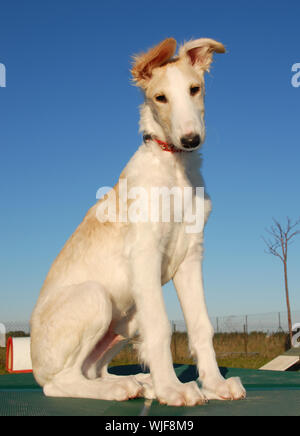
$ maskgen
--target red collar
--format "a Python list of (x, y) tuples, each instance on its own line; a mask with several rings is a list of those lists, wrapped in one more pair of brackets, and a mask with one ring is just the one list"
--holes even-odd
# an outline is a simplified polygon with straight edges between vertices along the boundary
[(182, 150), (177, 148), (173, 145), (162, 141), (156, 138), (154, 138), (154, 139), (160, 147), (162, 150), (167, 151), (173, 153), (180, 153), (184, 151)]
[(154, 140), (160, 147), (163, 151), (167, 151), (171, 153), (179, 153), (183, 152), (183, 150), (176, 148), (173, 144), (169, 144), (166, 142), (160, 140), (150, 135), (144, 135), (144, 141), (147, 142), (150, 140)]

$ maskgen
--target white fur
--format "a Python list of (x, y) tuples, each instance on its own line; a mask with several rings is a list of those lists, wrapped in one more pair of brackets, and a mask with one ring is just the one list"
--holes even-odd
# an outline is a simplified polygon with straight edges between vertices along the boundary
[[(202, 279), (203, 233), (186, 234), (186, 223), (100, 223), (97, 219), (97, 203), (90, 211), (55, 261), (47, 277), (31, 319), (32, 359), (35, 378), (44, 388), (45, 395), (56, 396), (93, 398), (122, 401), (137, 396), (156, 398), (162, 403), (170, 405), (194, 405), (203, 403), (208, 398), (237, 399), (245, 397), (245, 392), (239, 380), (233, 379), (225, 381), (219, 372), (212, 343), (213, 331), (206, 309)], [(202, 84), (203, 78), (188, 61), (184, 52), (182, 61), (154, 70), (145, 90), (145, 103), (141, 109), (141, 130), (164, 140), (172, 139), (173, 144), (180, 148), (180, 138), (190, 132), (199, 133), (203, 141), (205, 137), (203, 91), (197, 98), (189, 96), (190, 85), (196, 81)], [(128, 188), (143, 187), (148, 191), (153, 187), (203, 187), (204, 183), (200, 171), (201, 160), (196, 152), (171, 153), (164, 151), (153, 140), (141, 146), (126, 166), (121, 176), (127, 180)], [(197, 362), (200, 377), (204, 390), (200, 390), (196, 383), (181, 384), (174, 373), (170, 349), (171, 331), (164, 304), (161, 286), (173, 279), (183, 311), (188, 330), (191, 351)], [(150, 376), (116, 377), (108, 374), (107, 366), (112, 358), (138, 330), (141, 338), (140, 357), (150, 367)], [(153, 94), (164, 91), (168, 96), (168, 105), (163, 107), (153, 101)], [(211, 209), (210, 198), (205, 195), (205, 215), (207, 220)]]

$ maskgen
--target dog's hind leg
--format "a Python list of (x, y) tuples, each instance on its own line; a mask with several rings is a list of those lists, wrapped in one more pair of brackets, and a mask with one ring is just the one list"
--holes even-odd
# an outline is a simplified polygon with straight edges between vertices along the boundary
[(92, 379), (100, 377), (106, 378), (110, 375), (107, 370), (108, 366), (111, 361), (137, 332), (137, 325), (135, 313), (135, 307), (132, 307), (124, 318), (110, 325), (110, 330), (112, 335), (112, 339), (109, 346), (103, 346), (103, 340), (99, 341), (92, 352), (85, 361), (83, 367), (83, 371), (87, 378)]
[[(128, 376), (122, 376), (113, 374), (108, 371), (108, 366), (111, 361), (122, 349), (137, 332), (137, 320), (135, 311), (135, 307), (131, 315), (127, 316), (116, 325), (114, 329), (120, 339), (116, 341), (112, 346), (103, 353), (99, 355), (97, 362), (91, 365), (86, 372), (87, 377), (95, 379), (100, 376), (101, 378), (106, 380), (129, 379), (133, 379), (138, 382), (141, 387), (141, 391), (139, 396), (149, 399), (153, 399), (156, 398), (154, 390), (152, 378), (150, 373), (140, 373)], [(91, 356), (90, 355), (85, 363), (86, 369)], [(99, 353), (99, 347), (97, 347)]]
[(87, 379), (83, 373), (83, 367), (87, 357), (93, 355), (95, 348), (100, 347), (104, 353), (122, 340), (121, 336), (114, 332), (112, 317), (112, 304), (108, 293), (100, 284), (93, 282), (88, 282), (69, 287), (60, 292), (55, 302), (38, 307), (33, 316), (32, 323), (32, 357), (34, 374), (37, 380), (43, 387), (46, 396), (62, 397), (87, 398), (121, 401), (138, 396), (142, 387), (133, 379), (122, 379), (108, 380), (101, 378), (94, 380)]

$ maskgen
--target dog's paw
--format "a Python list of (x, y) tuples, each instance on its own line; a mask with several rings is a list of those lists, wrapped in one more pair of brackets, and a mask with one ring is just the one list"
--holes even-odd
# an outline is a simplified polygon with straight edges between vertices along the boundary
[(240, 378), (234, 377), (226, 380), (225, 379), (211, 386), (209, 385), (204, 385), (203, 390), (206, 396), (209, 400), (213, 399), (224, 400), (241, 400), (246, 398), (246, 391), (241, 382)]
[(200, 390), (196, 382), (190, 382), (185, 384), (179, 383), (165, 387), (157, 390), (157, 398), (160, 403), (165, 405), (174, 406), (191, 406), (202, 405), (207, 402), (207, 399), (203, 392)]
[(114, 377), (109, 377), (105, 379), (105, 382), (109, 384), (110, 383), (109, 395), (111, 396), (110, 400), (119, 401), (124, 401), (135, 398), (139, 397), (142, 391), (141, 385), (135, 380), (134, 376), (124, 376), (126, 377), (119, 376)]
[(137, 374), (134, 376), (138, 383), (141, 385), (142, 389), (139, 396), (146, 399), (153, 400), (151, 399), (156, 399), (156, 396), (153, 384), (151, 375), (150, 374), (140, 373), (141, 374)]
[(124, 389), (127, 394), (125, 400), (127, 399), (131, 399), (139, 397), (142, 391), (142, 389), (139, 383), (137, 383), (137, 382), (133, 376), (130, 376), (125, 378), (120, 382), (119, 386)]

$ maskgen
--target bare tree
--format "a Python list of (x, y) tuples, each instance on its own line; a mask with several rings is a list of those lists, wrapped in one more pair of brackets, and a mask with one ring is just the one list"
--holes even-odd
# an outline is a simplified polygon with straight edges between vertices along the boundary
[(288, 279), (288, 249), (289, 245), (293, 242), (293, 238), (297, 235), (300, 234), (300, 230), (295, 229), (300, 225), (300, 217), (296, 222), (292, 223), (291, 219), (287, 217), (285, 226), (281, 224), (273, 218), (274, 224), (270, 228), (266, 230), (269, 235), (268, 239), (263, 238), (264, 241), (267, 247), (266, 253), (273, 255), (279, 258), (283, 263), (286, 300), (288, 316), (289, 333), (290, 337), (290, 341), (292, 344), (292, 324), (290, 302), (289, 296)]

